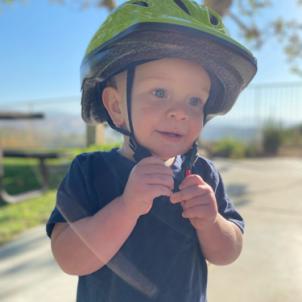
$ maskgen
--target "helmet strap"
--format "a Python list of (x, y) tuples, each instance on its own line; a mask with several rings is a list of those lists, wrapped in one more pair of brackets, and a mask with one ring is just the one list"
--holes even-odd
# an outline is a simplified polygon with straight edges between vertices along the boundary
[[(108, 116), (107, 121), (110, 126), (117, 131), (129, 137), (129, 145), (133, 152), (133, 159), (137, 162), (143, 159), (152, 155), (152, 153), (146, 148), (138, 143), (137, 138), (136, 140), (132, 119), (132, 93), (135, 74), (135, 69), (137, 64), (131, 64), (127, 70), (127, 88), (126, 86), (127, 92), (126, 94), (127, 98), (127, 110), (129, 125), (130, 130), (118, 127), (115, 125), (109, 115)], [(198, 151), (197, 142), (195, 141), (189, 151), (182, 155), (183, 161), (182, 167), (182, 171), (184, 175), (190, 171), (196, 160)]]
[(183, 161), (181, 169), (184, 175), (184, 177), (191, 174), (193, 165), (197, 159), (198, 155), (198, 146), (197, 141), (195, 141), (192, 146), (190, 150), (189, 150), (184, 154), (182, 155)]
[[(136, 64), (132, 64), (127, 71), (127, 109), (129, 124), (130, 131), (129, 140), (129, 144), (134, 153), (133, 157), (137, 163), (144, 158), (148, 157), (152, 155), (150, 151), (146, 148), (138, 143), (137, 138), (136, 140), (132, 119), (132, 94), (135, 72)], [(198, 148), (196, 140), (192, 145), (191, 149), (184, 154), (182, 156), (184, 160), (182, 166), (182, 170), (184, 174), (189, 173), (197, 158)]]
[(135, 134), (132, 119), (132, 93), (135, 74), (135, 70), (136, 66), (137, 65), (133, 64), (128, 68), (127, 73), (127, 109), (129, 124), (130, 131), (129, 140), (129, 145), (133, 152), (134, 152), (133, 157), (134, 158), (136, 162), (138, 162), (144, 158), (152, 155), (150, 151), (146, 148), (139, 144), (135, 136)]
[(110, 117), (107, 117), (107, 123), (108, 123), (110, 127), (124, 135), (129, 136), (132, 134), (126, 129), (118, 127), (114, 124), (110, 116), (108, 115)]
[[(129, 136), (130, 136), (130, 132), (127, 129), (121, 128), (115, 125), (109, 114), (107, 110), (104, 111), (105, 117), (105, 119), (109, 126), (113, 129), (124, 135)], [(97, 86), (98, 91), (98, 95), (102, 96), (102, 92), (105, 87), (104, 83), (102, 83)]]

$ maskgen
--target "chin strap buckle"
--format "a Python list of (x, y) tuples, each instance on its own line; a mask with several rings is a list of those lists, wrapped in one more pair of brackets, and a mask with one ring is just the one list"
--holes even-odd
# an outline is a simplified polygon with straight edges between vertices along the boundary
[(186, 169), (185, 172), (185, 177), (186, 177), (192, 174), (191, 169)]
[(193, 146), (192, 147), (187, 153), (183, 155), (184, 159), (182, 166), (182, 167), (184, 178), (192, 174), (192, 168), (194, 164), (197, 159), (198, 155), (198, 149), (197, 142), (194, 142)]

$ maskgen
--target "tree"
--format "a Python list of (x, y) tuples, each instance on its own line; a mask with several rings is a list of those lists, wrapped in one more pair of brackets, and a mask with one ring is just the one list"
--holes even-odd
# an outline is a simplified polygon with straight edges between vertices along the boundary
[[(289, 19), (277, 17), (264, 23), (259, 13), (262, 10), (271, 8), (281, 2), (277, 0), (204, 0), (199, 0), (201, 4), (205, 4), (218, 12), (221, 16), (230, 18), (236, 24), (240, 34), (242, 35), (250, 46), (256, 49), (260, 49), (263, 45), (273, 37), (278, 40), (286, 56), (290, 70), (302, 77), (302, 69), (298, 66), (302, 66), (302, 24), (300, 20)], [(113, 10), (117, 4), (115, 0), (49, 0), (50, 2), (75, 6), (84, 9), (91, 6), (107, 9), (109, 11)], [(25, 0), (0, 0), (0, 9), (2, 4), (11, 4), (15, 2), (25, 2)], [(302, 7), (302, 0), (295, 0), (297, 5)]]
[[(292, 72), (302, 76), (301, 62), (302, 56), (302, 41), (301, 37), (302, 27), (302, 23), (296, 20), (289, 20), (281, 18), (280, 17), (269, 21), (264, 24), (255, 21), (257, 18), (257, 14), (261, 9), (269, 8), (278, 3), (277, 1), (263, 0), (246, 0), (242, 1), (224, 0), (205, 0), (204, 4), (214, 9), (222, 16), (228, 16), (235, 22), (244, 38), (256, 48), (261, 48), (265, 43), (265, 41), (269, 41), (271, 37), (275, 37), (282, 46)], [(302, 0), (296, 0), (297, 6), (302, 6)], [(233, 13), (236, 9), (237, 13)]]
[[(281, 18), (276, 18), (272, 20), (268, 20), (265, 24), (262, 22), (256, 22), (259, 11), (268, 8), (268, 9), (275, 5), (278, 5), (278, 0), (273, 1), (267, 0), (205, 0), (200, 2), (213, 9), (223, 17), (229, 17), (237, 26), (240, 33), (251, 46), (256, 49), (259, 49), (272, 37), (276, 38), (280, 44), (287, 58), (288, 64), (291, 71), (302, 77), (302, 69), (300, 68), (302, 59), (302, 41), (301, 37), (302, 29), (302, 23), (298, 20), (289, 20)], [(93, 1), (83, 0), (82, 3), (82, 7), (86, 7), (90, 5), (95, 5), (99, 7), (104, 8), (110, 11), (116, 6), (116, 2), (113, 0), (103, 0)], [(296, 3), (300, 6), (302, 6), (302, 0), (296, 0)], [(64, 0), (51, 0), (56, 1), (64, 2)]]
[[(260, 49), (265, 43), (273, 38), (277, 39), (285, 54), (288, 62), (289, 69), (294, 73), (302, 77), (302, 62), (302, 23), (298, 20), (276, 17), (264, 23), (259, 12), (265, 9), (269, 9), (281, 3), (279, 0), (234, 0), (199, 0), (201, 4), (205, 4), (219, 13), (223, 18), (228, 18), (237, 25), (239, 32), (245, 39), (249, 45), (255, 49)], [(76, 6), (83, 9), (93, 6), (100, 8), (104, 8), (111, 12), (116, 6), (116, 0), (48, 0), (51, 2)], [(22, 0), (0, 0), (0, 4), (7, 4), (19, 1), (22, 2)], [(297, 5), (302, 7), (302, 0), (295, 0)]]
[[(240, 34), (244, 37), (248, 44), (255, 49), (259, 49), (268, 41), (273, 37), (277, 39), (286, 56), (290, 70), (302, 77), (302, 69), (298, 66), (302, 66), (302, 24), (299, 20), (287, 19), (278, 17), (263, 23), (263, 20), (257, 20), (261, 17), (259, 13), (261, 10), (270, 9), (274, 6), (278, 6), (279, 0), (206, 0), (200, 2), (210, 7), (219, 13), (221, 16), (230, 18), (237, 26)], [(116, 6), (116, 1), (112, 0), (78, 0), (77, 2), (80, 8), (86, 8), (90, 6), (94, 6), (107, 9), (109, 11), (113, 10)], [(74, 6), (75, 1), (67, 0), (48, 0), (53, 2), (70, 4), (72, 2)], [(302, 6), (302, 0), (295, 0), (298, 6)], [(14, 0), (6, 0), (6, 2), (11, 2)]]

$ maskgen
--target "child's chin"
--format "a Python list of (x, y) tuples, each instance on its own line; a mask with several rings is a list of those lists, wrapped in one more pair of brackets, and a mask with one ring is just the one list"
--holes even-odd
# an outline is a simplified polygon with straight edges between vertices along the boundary
[(160, 157), (163, 160), (167, 160), (173, 158), (178, 155), (182, 155), (189, 151), (191, 147), (187, 148), (182, 147), (184, 148), (175, 147), (177, 148), (172, 148), (163, 150), (159, 150), (151, 149), (151, 153), (156, 156)]
[(183, 154), (184, 153), (176, 152), (156, 152), (152, 154), (156, 156), (157, 156), (163, 160), (165, 160), (165, 161), (175, 157), (175, 156)]

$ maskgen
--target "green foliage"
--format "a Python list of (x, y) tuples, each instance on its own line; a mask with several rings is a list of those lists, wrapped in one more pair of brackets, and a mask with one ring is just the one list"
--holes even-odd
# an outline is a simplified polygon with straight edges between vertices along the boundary
[[(55, 204), (55, 190), (66, 172), (67, 166), (65, 165), (58, 169), (59, 165), (48, 165), (50, 172), (50, 190), (45, 194), (39, 197), (27, 200), (17, 204), (7, 204), (0, 200), (0, 245), (12, 240), (16, 235), (27, 229), (46, 222)], [(28, 163), (16, 159), (14, 164), (11, 159), (4, 161), (5, 176), (3, 181), (6, 190), (12, 195), (31, 190), (38, 189), (40, 186), (40, 182), (37, 163), (32, 162)]]
[(240, 141), (233, 138), (227, 138), (219, 141), (213, 144), (210, 151), (212, 156), (219, 157), (224, 157), (236, 159), (245, 157), (246, 153), (246, 145), (244, 144)]
[(248, 158), (253, 158), (262, 156), (262, 154), (261, 145), (255, 142), (252, 142), (247, 145), (246, 144), (245, 156)]
[(284, 140), (284, 134), (283, 130), (281, 126), (273, 122), (269, 122), (263, 127), (262, 146), (264, 155), (270, 156), (274, 156), (277, 155), (280, 148)]
[[(0, 245), (14, 238), (18, 234), (27, 229), (46, 222), (47, 219), (55, 203), (55, 189), (66, 171), (66, 166), (59, 170), (57, 169), (54, 170), (52, 165), (49, 164), (50, 174), (50, 188), (54, 189), (45, 194), (37, 198), (30, 199), (17, 204), (7, 204), (3, 201), (0, 200)], [(5, 176), (3, 180), (3, 185), (8, 192), (13, 195), (40, 188), (40, 174), (38, 170), (38, 163), (33, 160), (29, 160), (26, 164), (26, 160), (14, 159), (4, 159), (4, 166)]]
[(268, 121), (265, 125), (262, 131), (262, 142), (251, 142), (247, 144), (239, 140), (232, 138), (226, 138), (211, 144), (202, 145), (202, 149), (206, 150), (209, 156), (231, 158), (250, 158), (264, 156), (274, 156), (278, 155), (295, 156), (300, 156), (302, 147), (302, 124), (285, 129), (275, 122)]
[(87, 152), (107, 151), (120, 146), (121, 145), (117, 143), (113, 143), (115, 144), (96, 145), (92, 145), (88, 147), (82, 148), (80, 148), (66, 149), (65, 152), (68, 153), (70, 158), (73, 158), (79, 154)]
[(285, 146), (289, 146), (302, 147), (302, 124), (295, 126), (283, 130), (283, 138), (284, 144)]
[(55, 191), (53, 190), (45, 194), (40, 197), (33, 199), (27, 201), (22, 203), (11, 205), (6, 205), (2, 204), (0, 211), (0, 246), (7, 242), (11, 240), (18, 234), (25, 230), (40, 224), (45, 224), (54, 206), (55, 202)]
[[(6, 190), (11, 194), (17, 194), (23, 192), (40, 188), (42, 182), (38, 164), (38, 160), (32, 159), (19, 159), (5, 158), (4, 165), (5, 176), (3, 180), (3, 184)], [(71, 160), (81, 153), (101, 151), (107, 151), (119, 146), (116, 144), (108, 144), (106, 145), (98, 146), (96, 145), (85, 148), (78, 148), (62, 150), (62, 153), (67, 155), (67, 158), (57, 159), (52, 159), (47, 161), (50, 177), (49, 181), (51, 189), (55, 189), (65, 174)]]
[[(13, 194), (17, 194), (25, 191), (26, 190), (30, 190), (38, 188), (39, 186), (38, 166), (34, 162), (26, 163), (23, 161), (20, 163), (17, 159), (14, 164), (11, 160), (7, 162), (5, 159), (4, 169), (5, 173), (5, 177), (3, 182), (4, 186), (9, 193)], [(16, 174), (18, 176), (16, 179)]]
[[(66, 172), (70, 162), (76, 155), (86, 152), (105, 151), (118, 146), (116, 145), (105, 145), (101, 146), (91, 146), (88, 148), (66, 149), (61, 152), (70, 155), (66, 158), (47, 161), (50, 177), (49, 181), (50, 185), (50, 190), (45, 194), (37, 198), (30, 199), (17, 204), (7, 204), (0, 200), (0, 245), (12, 240), (16, 235), (27, 229), (46, 222), (55, 204), (56, 189), (63, 178)], [(40, 174), (37, 160), (29, 159), (7, 159), (5, 158), (3, 162), (5, 174), (3, 181), (5, 189), (12, 195), (40, 188), (41, 184)]]

